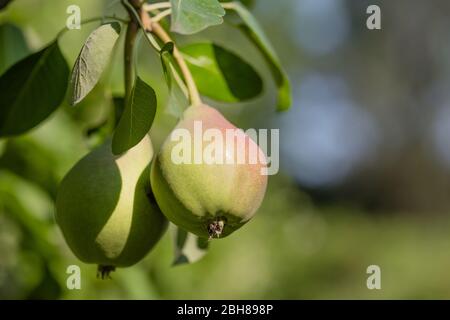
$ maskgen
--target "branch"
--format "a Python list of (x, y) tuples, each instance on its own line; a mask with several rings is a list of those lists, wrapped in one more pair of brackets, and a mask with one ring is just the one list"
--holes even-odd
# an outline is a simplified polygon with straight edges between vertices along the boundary
[[(144, 33), (146, 39), (149, 43), (156, 51), (160, 52), (161, 49), (159, 45), (153, 37), (148, 33), (145, 31), (149, 31), (148, 26), (143, 23), (143, 22), (136, 11), (136, 8), (127, 1), (129, 0), (122, 0), (123, 5), (125, 6), (130, 15), (142, 29)], [(142, 8), (138, 8), (139, 12), (141, 12), (141, 18), (142, 16)]]
[(172, 9), (167, 9), (157, 14), (153, 17), (152, 16), (152, 21), (154, 22), (158, 22), (167, 16), (171, 15), (172, 11)]

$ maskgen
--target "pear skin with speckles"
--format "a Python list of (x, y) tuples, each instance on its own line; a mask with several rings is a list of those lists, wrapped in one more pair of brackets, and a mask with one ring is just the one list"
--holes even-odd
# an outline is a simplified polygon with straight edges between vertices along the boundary
[[(191, 106), (185, 111), (181, 119), (170, 135), (163, 144), (152, 165), (151, 176), (151, 185), (158, 204), (162, 211), (169, 220), (183, 229), (203, 238), (223, 238), (238, 229), (252, 218), (262, 203), (267, 185), (267, 174), (263, 174), (268, 167), (264, 153), (250, 137), (227, 120), (220, 112), (213, 108), (203, 104), (198, 106)], [(220, 148), (212, 147), (212, 142), (219, 139), (224, 143)], [(199, 133), (203, 141), (201, 145), (197, 144)], [(250, 161), (250, 155), (256, 156), (256, 161)], [(231, 136), (230, 140), (226, 140), (227, 134)]]

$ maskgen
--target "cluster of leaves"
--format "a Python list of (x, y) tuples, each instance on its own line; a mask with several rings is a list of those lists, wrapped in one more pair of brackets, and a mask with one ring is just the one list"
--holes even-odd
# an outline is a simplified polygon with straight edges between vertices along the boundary
[[(24, 58), (10, 68), (0, 76), (1, 103), (0, 114), (0, 138), (22, 134), (42, 122), (62, 104), (68, 87), (70, 103), (75, 105), (82, 101), (96, 85), (106, 67), (122, 28), (120, 22), (111, 22), (99, 26), (88, 38), (82, 48), (71, 74), (59, 47), (57, 39), (38, 52)], [(201, 93), (217, 101), (234, 102), (249, 100), (259, 95), (263, 89), (261, 77), (245, 59), (213, 42), (191, 44), (181, 49)], [(121, 153), (138, 142), (136, 136), (141, 136), (148, 131), (154, 116), (156, 104), (155, 92), (140, 80), (134, 82), (133, 99), (129, 100), (118, 127), (119, 132), (126, 132), (125, 136), (117, 141), (115, 151)], [(171, 31), (186, 35), (198, 32), (210, 26), (222, 23), (225, 10), (217, 0), (171, 0), (172, 10)], [(278, 110), (286, 110), (290, 104), (290, 96), (288, 80), (273, 49), (258, 23), (247, 9), (240, 2), (227, 3), (227, 8), (234, 10), (242, 19), (238, 27), (247, 34), (266, 59), (279, 89)], [(20, 54), (23, 50), (16, 48), (21, 45), (19, 30), (7, 25), (3, 25), (0, 32), (3, 41), (9, 44), (2, 46), (1, 55)], [(147, 120), (133, 122), (133, 118)], [(162, 54), (171, 50), (161, 50)], [(133, 138), (129, 136), (132, 131)]]
[[(35, 127), (50, 116), (62, 103), (66, 97), (73, 106), (83, 101), (98, 83), (108, 64), (124, 25), (124, 20), (110, 18), (91, 33), (83, 45), (71, 72), (59, 47), (58, 38), (39, 51), (23, 58), (3, 73), (0, 77), (0, 138), (20, 135)], [(217, 101), (231, 103), (250, 100), (260, 95), (263, 90), (263, 82), (259, 74), (250, 63), (236, 53), (214, 42), (191, 43), (179, 49), (190, 71), (201, 94)], [(170, 0), (167, 6), (171, 8), (171, 18), (170, 31), (184, 35), (190, 35), (201, 31), (209, 27), (223, 23), (226, 10), (234, 11), (240, 19), (229, 20), (245, 34), (261, 53), (271, 71), (278, 90), (277, 110), (282, 111), (288, 109), (291, 103), (291, 95), (288, 79), (274, 50), (259, 24), (247, 8), (240, 2), (220, 2), (216, 0)], [(120, 98), (122, 109), (113, 134), (112, 151), (116, 154), (121, 154), (138, 143), (149, 131), (156, 113), (157, 93), (139, 77), (137, 69), (131, 92), (127, 98)], [(6, 58), (1, 60), (6, 61), (9, 56), (23, 57), (27, 54), (21, 45), (24, 41), (20, 30), (9, 25), (2, 25), (0, 29), (0, 42), (9, 43), (0, 47), (0, 55)], [(171, 41), (162, 45), (159, 51), (167, 85), (172, 93), (176, 87), (183, 87), (184, 83), (180, 80), (178, 66), (173, 57), (174, 45)], [(187, 236), (179, 237), (180, 249), (184, 246)], [(181, 250), (177, 259), (181, 261), (187, 259)], [(10, 1), (3, 1), (1, 6), (6, 6)]]

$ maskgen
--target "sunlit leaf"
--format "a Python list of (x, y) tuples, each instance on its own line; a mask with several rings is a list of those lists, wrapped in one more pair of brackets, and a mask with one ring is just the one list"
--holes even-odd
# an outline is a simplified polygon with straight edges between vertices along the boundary
[(63, 101), (67, 87), (69, 71), (67, 64), (61, 52), (57, 42), (53, 42), (49, 46), (38, 52), (20, 61), (5, 72), (0, 78), (0, 136), (8, 136), (20, 134), (32, 128), (48, 117)]
[(128, 102), (116, 129), (114, 133), (112, 144), (112, 150), (114, 154), (121, 154), (134, 146), (140, 142), (150, 129), (155, 116), (157, 103), (156, 99), (156, 95), (153, 89), (138, 77), (137, 77)]
[[(184, 111), (189, 105), (189, 100), (186, 95), (185, 91), (177, 84), (174, 84), (170, 90), (167, 105), (166, 112), (169, 114), (178, 118), (182, 115)], [(174, 82), (173, 79), (172, 82)]]
[(195, 80), (200, 92), (204, 95), (219, 101), (230, 102), (242, 101), (251, 99), (259, 95), (263, 89), (263, 83), (261, 78), (251, 65), (233, 53), (215, 44), (209, 43), (201, 43), (199, 44), (192, 44), (182, 48), (181, 49)]
[(73, 106), (78, 103), (92, 90), (99, 80), (110, 59), (111, 54), (120, 32), (120, 24), (115, 22), (102, 25), (92, 32), (83, 46), (72, 71), (70, 87), (71, 91), (70, 98), (70, 102)]
[[(174, 48), (173, 43), (170, 42), (165, 44), (161, 51), (161, 60), (162, 66), (164, 73), (165, 79), (168, 86), (169, 94), (166, 111), (170, 114), (176, 117), (180, 117), (184, 110), (189, 104), (186, 89), (184, 84), (179, 76), (179, 70), (175, 68), (176, 64), (173, 55), (173, 50)], [(178, 82), (176, 78), (176, 77), (178, 77)]]
[(168, 86), (170, 90), (172, 86), (172, 78), (171, 73), (170, 66), (173, 62), (173, 54), (174, 46), (173, 42), (167, 42), (162, 48), (160, 53), (162, 66), (166, 82)]
[(223, 16), (225, 15), (225, 11), (217, 0), (171, 0), (172, 10), (171, 31), (183, 34), (192, 34), (200, 31), (210, 26), (221, 24), (223, 21)]
[(278, 96), (277, 111), (284, 111), (289, 109), (292, 103), (291, 90), (289, 80), (285, 72), (282, 67), (279, 59), (269, 40), (258, 22), (245, 6), (238, 2), (233, 2), (231, 8), (235, 10), (244, 22), (240, 27), (244, 32), (260, 50), (264, 56), (265, 59), (269, 65), (278, 89)]

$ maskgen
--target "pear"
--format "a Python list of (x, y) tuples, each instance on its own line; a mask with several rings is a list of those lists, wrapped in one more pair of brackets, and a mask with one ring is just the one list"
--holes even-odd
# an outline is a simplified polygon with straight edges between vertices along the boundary
[[(190, 106), (184, 113), (171, 135), (163, 144), (152, 165), (151, 176), (151, 185), (158, 204), (165, 215), (169, 220), (183, 229), (203, 238), (223, 238), (235, 231), (251, 219), (260, 206), (265, 194), (267, 183), (267, 175), (261, 174), (267, 166), (265, 155), (256, 143), (241, 130), (237, 131), (236, 127), (222, 116), (220, 112), (210, 106), (202, 104), (198, 106)], [(207, 142), (195, 150), (196, 128), (200, 123), (204, 133), (211, 128), (225, 138), (228, 128), (237, 133), (232, 144), (226, 143), (223, 137), (223, 148), (210, 153), (205, 152), (211, 147)], [(174, 133), (190, 132), (189, 142), (193, 152), (187, 156), (191, 161), (174, 161), (174, 155), (178, 154), (180, 141), (174, 138)], [(237, 146), (239, 142), (245, 142), (245, 148), (239, 151), (248, 154), (256, 151), (258, 157), (264, 161), (251, 162), (247, 160), (243, 163), (238, 161), (239, 152)], [(195, 152), (199, 152), (205, 154), (211, 154), (212, 161), (203, 157), (201, 163), (195, 162)]]
[(81, 261), (99, 265), (99, 272), (102, 278), (117, 267), (128, 267), (138, 262), (148, 253), (161, 237), (167, 226), (167, 221), (157, 205), (153, 196), (148, 178), (153, 151), (150, 139), (147, 135), (141, 142), (123, 154), (118, 156), (112, 155), (110, 141), (82, 158), (68, 173), (64, 178), (59, 188), (56, 201), (56, 220), (62, 231), (63, 235), (72, 251)]

